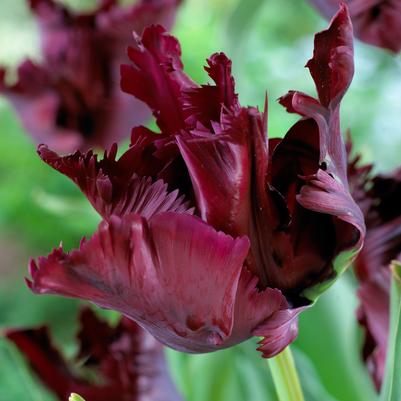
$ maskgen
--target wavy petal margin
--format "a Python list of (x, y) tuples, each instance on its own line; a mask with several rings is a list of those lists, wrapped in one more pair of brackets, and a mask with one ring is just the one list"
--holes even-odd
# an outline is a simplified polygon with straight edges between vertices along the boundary
[(28, 281), (30, 288), (36, 293), (51, 293), (89, 300), (102, 307), (116, 310), (136, 320), (162, 342), (179, 350), (191, 352), (204, 352), (218, 348), (232, 333), (235, 298), (243, 263), (250, 247), (247, 238), (234, 239), (213, 229), (195, 217), (172, 213), (154, 215), (149, 222), (137, 215), (126, 216), (122, 219), (113, 216), (109, 223), (103, 222), (91, 240), (82, 242), (80, 249), (67, 254), (58, 248), (46, 258), (39, 258), (37, 263), (31, 262), (32, 282)]
[(68, 156), (60, 156), (43, 145), (38, 146), (38, 153), (42, 160), (61, 173), (67, 176), (78, 186), (101, 216), (107, 220), (112, 215), (122, 216), (133, 212), (149, 219), (153, 214), (169, 211), (192, 214), (193, 210), (185, 200), (183, 196), (179, 196), (178, 190), (168, 191), (167, 184), (160, 179), (155, 181), (150, 177), (139, 177), (136, 171), (143, 171), (142, 163), (147, 143), (139, 141), (131, 147), (117, 160), (117, 145), (113, 146), (109, 152), (105, 152), (103, 159), (99, 161), (96, 155), (91, 151), (84, 153), (78, 151)]

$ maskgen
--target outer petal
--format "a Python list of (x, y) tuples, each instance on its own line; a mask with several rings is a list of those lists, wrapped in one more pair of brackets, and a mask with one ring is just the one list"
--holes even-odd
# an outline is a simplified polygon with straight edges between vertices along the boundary
[(314, 56), (307, 64), (316, 85), (319, 100), (302, 93), (292, 91), (280, 99), (280, 103), (286, 107), (289, 112), (295, 112), (305, 117), (294, 125), (272, 152), (272, 166), (271, 177), (272, 183), (285, 198), (292, 216), (291, 224), (282, 236), (281, 247), (276, 253), (288, 271), (286, 275), (277, 271), (273, 279), (282, 288), (287, 288), (296, 295), (300, 293), (308, 299), (313, 300), (344, 267), (343, 263), (338, 269), (333, 261), (343, 252), (347, 250), (357, 251), (361, 248), (365, 232), (363, 215), (350, 194), (348, 184), (346, 170), (346, 150), (341, 136), (339, 118), (339, 104), (352, 79), (353, 65), (352, 28), (346, 6), (342, 5), (340, 10), (333, 19), (328, 29), (316, 35), (315, 40)]
[(258, 350), (262, 352), (263, 357), (267, 358), (272, 357), (279, 353), (287, 346), (294, 341), (298, 332), (296, 317), (300, 310), (290, 310), (290, 307), (286, 299), (278, 289), (267, 288), (262, 291), (258, 289), (258, 279), (245, 269), (242, 273), (239, 285), (237, 300), (235, 311), (235, 325), (233, 331), (232, 337), (236, 339), (249, 337), (248, 331), (250, 327), (253, 335), (264, 337)]
[[(394, 52), (399, 52), (401, 49), (401, 31), (400, 27), (401, 15), (401, 6), (398, 0), (373, 0), (369, 1), (359, 0), (344, 0), (349, 6), (350, 12), (354, 26), (355, 36), (370, 44), (388, 49)], [(342, 0), (309, 0), (325, 17), (330, 18), (335, 14)]]
[(315, 82), (320, 102), (325, 107), (331, 106), (333, 108), (337, 106), (351, 83), (354, 72), (352, 26), (347, 7), (343, 3), (335, 17), (332, 20), (328, 29), (315, 35), (314, 52), (313, 57), (306, 65), (309, 69), (312, 76)]
[(285, 198), (291, 217), (291, 222), (280, 231), (276, 236), (275, 260), (278, 268), (269, 270), (269, 282), (286, 291), (286, 295), (297, 303), (306, 301), (297, 298), (305, 289), (334, 277), (332, 262), (335, 256), (337, 247), (342, 238), (336, 238), (335, 229), (331, 216), (326, 213), (317, 213), (302, 206), (298, 201), (299, 193), (303, 191), (305, 182), (303, 177), (313, 174), (319, 169), (319, 132), (317, 124), (311, 119), (303, 119), (294, 125), (279, 144), (277, 144), (272, 153), (270, 174), (271, 184)]
[(182, 71), (183, 67), (181, 60), (181, 50), (178, 41), (172, 36), (167, 34), (162, 26), (152, 26), (144, 30), (141, 38), (134, 34), (135, 46), (128, 48), (128, 55), (133, 65), (121, 65), (121, 87), (123, 91), (133, 95), (147, 104), (152, 110), (162, 131), (173, 134), (185, 127), (185, 118), (180, 98), (182, 90), (186, 88), (197, 87)]
[[(163, 354), (162, 346), (149, 334), (133, 322), (123, 319), (117, 327), (113, 328), (104, 322), (98, 319), (92, 311), (86, 309), (80, 314), (81, 328), (79, 334), (80, 347), (79, 360), (68, 361), (52, 346), (47, 328), (24, 330), (8, 330), (7, 337), (14, 342), (27, 359), (33, 369), (45, 385), (58, 396), (59, 400), (66, 400), (71, 392), (76, 392), (93, 401), (106, 401), (112, 399), (118, 401), (150, 399), (156, 401), (177, 401), (181, 400), (169, 377)], [(78, 374), (82, 366), (85, 370), (92, 369), (101, 383), (93, 383)]]
[(249, 245), (246, 238), (236, 240), (216, 231), (194, 217), (171, 213), (166, 213), (153, 216), (148, 223), (136, 215), (127, 216), (121, 220), (114, 216), (109, 223), (102, 223), (97, 234), (89, 241), (82, 244), (79, 250), (66, 254), (60, 249), (55, 251), (47, 258), (40, 258), (38, 262), (39, 269), (33, 264), (31, 269), (33, 282), (29, 285), (34, 292), (58, 294), (90, 300), (100, 306), (117, 310), (137, 321), (162, 342), (176, 349), (191, 352), (206, 352), (222, 347), (232, 332), (235, 298), (243, 262), (247, 254)]
[(84, 154), (79, 151), (71, 155), (62, 157), (51, 151), (44, 145), (40, 145), (38, 149), (39, 155), (46, 163), (67, 176), (76, 183), (102, 217), (108, 219), (112, 214), (120, 216), (134, 212), (148, 218), (157, 213), (168, 211), (173, 211), (185, 213), (192, 213), (193, 209), (190, 209), (188, 204), (183, 197), (178, 195), (178, 190), (168, 192), (167, 185), (161, 180), (154, 181), (149, 177), (139, 177), (136, 172), (143, 170), (141, 163), (146, 154), (147, 142), (138, 140), (120, 159), (116, 161), (117, 146), (113, 146), (109, 153), (105, 152), (104, 157), (101, 161), (97, 161), (97, 156), (90, 151)]

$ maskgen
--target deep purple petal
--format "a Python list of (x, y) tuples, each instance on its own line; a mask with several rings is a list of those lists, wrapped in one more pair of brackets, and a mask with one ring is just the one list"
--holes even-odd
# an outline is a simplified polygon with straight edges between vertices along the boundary
[(312, 76), (315, 82), (321, 104), (325, 107), (330, 106), (334, 108), (340, 101), (351, 83), (354, 72), (352, 26), (347, 7), (343, 3), (338, 12), (332, 20), (328, 29), (315, 35), (314, 52), (313, 57), (306, 65), (309, 69)]
[(273, 284), (269, 282), (269, 274), (273, 265), (274, 232), (288, 222), (288, 214), (282, 197), (267, 185), (268, 154), (264, 118), (256, 109), (242, 108), (231, 114), (223, 115), (221, 132), (214, 134), (203, 134), (195, 131), (191, 137), (176, 137), (180, 150), (190, 174), (199, 210), (203, 219), (215, 227), (233, 235), (248, 235), (251, 240), (252, 256), (247, 262), (249, 268), (260, 280), (263, 287)]
[(188, 115), (187, 122), (194, 126), (198, 123), (202, 124), (206, 127), (211, 128), (211, 122), (220, 122), (220, 117), (223, 107), (227, 110), (232, 110), (239, 107), (238, 96), (235, 92), (235, 83), (231, 73), (232, 63), (224, 53), (214, 53), (207, 61), (208, 65), (204, 68), (216, 85), (203, 85), (199, 88), (186, 89), (183, 95), (184, 101), (184, 106), (185, 110)]
[(202, 219), (208, 222), (218, 229), (224, 230), (234, 235), (239, 235), (247, 232), (250, 216), (250, 191), (252, 168), (252, 161), (249, 148), (249, 141), (253, 140), (250, 128), (254, 119), (255, 130), (258, 124), (258, 112), (244, 109), (237, 115), (232, 116), (224, 131), (218, 134), (195, 135), (186, 137), (180, 136), (176, 138), (182, 156), (189, 171), (198, 206)]
[[(337, 237), (344, 240), (340, 248), (344, 249), (350, 247), (361, 248), (365, 228), (362, 214), (349, 193), (347, 177), (346, 152), (340, 131), (339, 112), (339, 103), (351, 81), (353, 73), (353, 58), (352, 29), (346, 5), (342, 5), (339, 11), (333, 19), (328, 29), (316, 35), (314, 56), (307, 64), (315, 81), (319, 97), (319, 101), (305, 94), (292, 91), (279, 100), (288, 110), (312, 119), (316, 122), (319, 132), (319, 166), (313, 174), (306, 174), (306, 184), (302, 189), (297, 199), (302, 206), (313, 211), (331, 215), (346, 223), (336, 222)], [(285, 138), (279, 146), (286, 143)], [(307, 137), (302, 141), (307, 144)]]
[(147, 104), (152, 110), (159, 126), (162, 130), (173, 134), (185, 127), (185, 119), (182, 102), (180, 96), (182, 90), (197, 86), (182, 72), (181, 50), (177, 39), (170, 35), (160, 26), (152, 26), (145, 29), (141, 38), (134, 34), (135, 44), (128, 49), (128, 55), (133, 65), (121, 65), (121, 87), (123, 91), (133, 95)]
[(297, 338), (298, 328), (297, 315), (305, 308), (298, 308), (292, 310), (290, 309), (277, 311), (273, 316), (252, 333), (256, 336), (262, 336), (263, 338), (259, 343), (258, 351), (262, 352), (263, 357), (268, 358), (276, 355), (282, 351)]
[(60, 156), (43, 145), (39, 146), (38, 153), (45, 162), (74, 181), (86, 196), (102, 217), (107, 219), (112, 215), (122, 216), (131, 213), (137, 213), (144, 217), (148, 218), (157, 213), (171, 211), (182, 213), (192, 213), (193, 211), (183, 197), (179, 195), (177, 190), (169, 192), (165, 183), (161, 180), (154, 181), (149, 177), (139, 177), (136, 172), (141, 170), (142, 155), (147, 145), (147, 141), (137, 141), (121, 158), (116, 160), (117, 146), (112, 147), (109, 153), (105, 152), (103, 160), (98, 161), (96, 156), (90, 151), (85, 154), (78, 152), (68, 156)]
[(38, 269), (33, 273), (31, 288), (35, 293), (51, 293), (89, 300), (101, 306), (119, 311), (132, 318), (148, 329), (156, 338), (174, 348), (191, 352), (209, 351), (221, 346), (231, 333), (233, 324), (235, 299), (239, 278), (249, 245), (246, 238), (234, 240), (229, 236), (217, 232), (195, 217), (171, 213), (157, 214), (148, 221), (134, 214), (121, 219), (112, 216), (110, 223), (103, 222), (98, 231), (89, 242), (82, 242), (81, 248), (66, 255), (61, 249), (56, 250), (46, 258), (38, 258)]
[(235, 323), (232, 336), (236, 339), (249, 337), (249, 329), (251, 329), (252, 335), (264, 337), (258, 350), (262, 352), (263, 357), (269, 358), (274, 356), (281, 352), (284, 348), (294, 341), (297, 335), (297, 327), (296, 314), (289, 309), (288, 303), (282, 293), (278, 289), (267, 288), (262, 291), (258, 289), (258, 279), (246, 270), (243, 270), (239, 283), (237, 301), (235, 311)]
[(302, 206), (309, 210), (334, 216), (354, 227), (353, 230), (343, 229), (337, 234), (341, 239), (342, 247), (346, 249), (361, 243), (361, 234), (364, 230), (363, 216), (360, 210), (354, 202), (350, 194), (340, 181), (338, 181), (326, 172), (320, 169), (316, 174), (305, 178), (308, 184), (301, 188), (300, 194), (297, 199)]

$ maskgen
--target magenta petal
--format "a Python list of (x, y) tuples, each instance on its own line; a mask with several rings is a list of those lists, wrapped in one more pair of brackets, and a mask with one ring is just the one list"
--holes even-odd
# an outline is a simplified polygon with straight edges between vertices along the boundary
[(123, 91), (131, 94), (147, 104), (152, 110), (157, 120), (159, 127), (164, 131), (173, 134), (185, 127), (185, 118), (180, 97), (182, 89), (197, 87), (182, 71), (183, 67), (181, 60), (181, 50), (177, 39), (170, 35), (160, 26), (152, 26), (145, 29), (141, 38), (135, 35), (135, 46), (128, 48), (128, 55), (133, 65), (121, 65), (121, 87)]
[(60, 156), (43, 145), (38, 146), (38, 153), (43, 160), (57, 170), (67, 176), (76, 183), (102, 217), (107, 219), (112, 215), (122, 216), (131, 213), (137, 213), (144, 217), (148, 218), (157, 213), (171, 211), (182, 213), (192, 213), (193, 211), (183, 197), (179, 195), (177, 190), (168, 193), (167, 186), (161, 179), (153, 182), (150, 177), (139, 177), (136, 173), (137, 169), (141, 171), (141, 152), (146, 148), (146, 143), (139, 142), (129, 149), (120, 159), (116, 160), (117, 149), (115, 145), (109, 153), (105, 152), (104, 157), (101, 161), (97, 161), (97, 156), (90, 151), (85, 154), (79, 152), (66, 156)]
[(91, 240), (82, 244), (80, 249), (67, 254), (60, 249), (55, 251), (46, 258), (39, 258), (37, 271), (32, 278), (32, 290), (37, 293), (51, 293), (89, 300), (103, 307), (119, 311), (137, 321), (162, 342), (176, 349), (191, 352), (203, 352), (212, 350), (221, 345), (232, 332), (235, 299), (238, 283), (244, 260), (248, 252), (249, 244), (246, 238), (234, 240), (229, 236), (217, 232), (195, 217), (171, 213), (164, 213), (152, 217), (149, 222), (136, 215), (127, 216), (122, 219), (113, 216), (109, 223), (103, 222)]

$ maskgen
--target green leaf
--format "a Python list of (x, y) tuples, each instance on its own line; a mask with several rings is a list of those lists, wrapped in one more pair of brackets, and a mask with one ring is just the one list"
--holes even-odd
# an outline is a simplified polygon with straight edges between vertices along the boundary
[(385, 376), (381, 394), (381, 401), (401, 401), (401, 262), (395, 261), (391, 264), (392, 280), (390, 306), (390, 329), (387, 354), (386, 367)]

